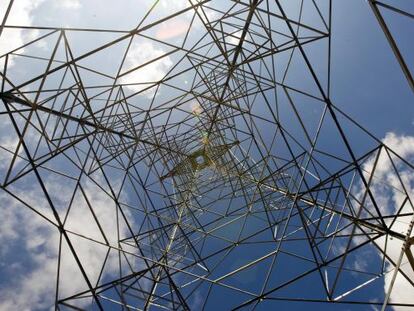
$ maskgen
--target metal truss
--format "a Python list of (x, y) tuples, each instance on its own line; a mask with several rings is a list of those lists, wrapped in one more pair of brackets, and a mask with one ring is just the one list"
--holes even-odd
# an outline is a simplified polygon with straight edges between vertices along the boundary
[[(7, 21), (15, 1), (11, 0), (0, 27), (0, 37), (7, 30), (36, 31), (37, 36), (1, 57), (1, 122), (9, 122), (9, 133), (19, 142), (13, 147), (5, 145), (0, 148), (7, 156), (6, 169), (1, 170), (1, 189), (57, 230), (60, 236), (56, 283), (55, 304), (57, 310), (85, 309), (104, 310), (273, 309), (283, 303), (302, 304), (306, 306), (343, 304), (382, 307), (401, 306), (414, 307), (414, 302), (390, 299), (397, 275), (413, 286), (413, 199), (403, 172), (413, 174), (414, 166), (365, 129), (331, 100), (331, 49), (332, 1), (301, 0), (292, 8), (288, 1), (261, 0), (239, 1), (189, 0), (186, 6), (164, 16), (158, 14), (158, 1), (128, 30), (9, 25)], [(412, 20), (413, 14), (384, 2), (370, 0), (366, 10), (371, 9), (391, 48), (410, 87), (414, 90), (413, 77), (382, 14), (386, 9)], [(68, 297), (60, 292), (64, 257), (74, 260), (85, 286)], [(113, 203), (113, 215), (117, 223), (116, 231), (108, 231), (100, 213), (102, 202), (94, 202), (86, 190), (87, 184), (92, 184)], [(67, 226), (79, 196), (85, 203), (83, 207), (99, 237), (72, 230)], [(105, 250), (97, 277), (92, 277), (85, 253), (74, 243), (79, 239)], [(127, 66), (133, 45), (148, 42), (164, 51), (135, 66)], [(154, 31), (184, 16), (187, 23), (179, 41), (153, 36)], [(135, 82), (127, 77), (136, 74), (145, 75), (147, 69), (167, 59), (174, 62), (160, 79)], [(35, 185), (42, 203), (49, 212), (21, 196), (23, 183)], [(64, 205), (49, 186), (49, 180), (70, 189), (70, 198)], [(374, 295), (368, 289), (374, 283), (384, 284), (386, 277), (388, 289)], [(354, 263), (368, 254), (373, 255), (369, 265), (358, 267)], [(391, 185), (381, 171), (386, 162), (394, 181)], [(47, 51), (42, 54), (35, 51), (41, 42), (47, 42)], [(395, 209), (390, 202), (396, 192), (401, 199)], [(398, 243), (398, 255), (390, 251), (389, 243)], [(116, 262), (116, 273), (109, 263), (112, 259)], [(23, 64), (26, 71), (17, 70)]]

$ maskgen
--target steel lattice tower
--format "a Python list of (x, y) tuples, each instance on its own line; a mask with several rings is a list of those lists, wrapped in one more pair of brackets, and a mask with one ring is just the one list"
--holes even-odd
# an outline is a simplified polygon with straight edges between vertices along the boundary
[[(302, 0), (292, 9), (287, 1), (263, 0), (220, 1), (208, 0), (188, 0), (184, 6), (162, 15), (157, 0), (136, 22), (136, 27), (128, 30), (12, 25), (7, 23), (16, 1), (10, 0), (0, 26), (0, 37), (8, 30), (34, 30), (37, 34), (22, 45), (0, 56), (1, 122), (9, 122), (8, 132), (18, 143), (1, 145), (6, 165), (0, 172), (2, 190), (58, 233), (56, 273), (56, 293), (52, 293), (57, 310), (88, 309), (104, 310), (275, 309), (283, 303), (336, 306), (414, 307), (413, 198), (407, 172), (414, 173), (413, 164), (373, 135), (334, 103), (331, 97), (331, 79), (332, 1)], [(412, 14), (383, 1), (369, 0), (366, 9), (372, 14), (412, 91), (414, 87), (412, 74), (383, 15), (385, 11), (413, 20)], [(68, 261), (77, 267), (77, 273), (68, 277), (81, 280), (83, 287), (69, 294), (61, 289)], [(404, 278), (413, 293), (411, 302), (392, 299), (393, 285), (397, 277)], [(153, 35), (185, 16), (184, 30), (174, 37)], [(152, 46), (157, 52), (138, 63), (131, 62), (139, 51)], [(35, 188), (40, 200), (35, 202), (21, 195), (28, 183)], [(386, 279), (387, 290), (374, 296), (367, 288)], [(368, 253), (376, 255), (369, 265), (356, 268), (355, 261)], [(93, 265), (85, 263), (95, 247), (101, 256)], [(152, 75), (163, 63), (167, 69), (162, 76)], [(83, 228), (75, 225), (79, 217), (88, 219)], [(399, 202), (396, 208), (389, 207), (391, 198)], [(54, 185), (65, 185), (65, 196)], [(40, 52), (40, 42), (47, 42), (47, 47)]]

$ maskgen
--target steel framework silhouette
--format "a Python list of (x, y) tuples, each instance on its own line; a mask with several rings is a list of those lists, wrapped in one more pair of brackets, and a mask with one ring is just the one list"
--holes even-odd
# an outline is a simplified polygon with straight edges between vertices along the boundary
[[(413, 224), (413, 199), (405, 173), (413, 174), (414, 166), (373, 135), (331, 101), (331, 79), (332, 1), (302, 0), (294, 7), (287, 1), (263, 0), (222, 1), (188, 0), (186, 5), (165, 15), (159, 14), (158, 0), (129, 30), (11, 25), (7, 23), (16, 1), (10, 0), (0, 26), (0, 36), (7, 30), (36, 31), (36, 36), (1, 57), (1, 121), (7, 123), (18, 144), (1, 146), (2, 152), (8, 155), (6, 169), (1, 171), (1, 189), (57, 230), (60, 236), (55, 293), (50, 293), (58, 310), (83, 309), (109, 310), (268, 309), (286, 302), (313, 306), (317, 304), (389, 307), (414, 307), (414, 301), (392, 299), (393, 285), (400, 276), (414, 292)], [(412, 20), (414, 15), (385, 2), (370, 0), (366, 8), (376, 20), (410, 87), (414, 91), (413, 76), (383, 16), (385, 11)], [(61, 291), (65, 257), (73, 258), (85, 287), (66, 297)], [(92, 183), (113, 204), (111, 208), (117, 225), (112, 231), (105, 227), (101, 201), (93, 201), (85, 187)], [(77, 197), (84, 201), (83, 212), (98, 235), (74, 231), (67, 225), (77, 204)], [(97, 277), (93, 277), (86, 253), (76, 246), (75, 237), (104, 250)], [(161, 51), (133, 66), (128, 63), (134, 46), (147, 48), (146, 41)], [(39, 198), (51, 213), (46, 213), (38, 204), (22, 198), (20, 185), (26, 181), (36, 185)], [(70, 199), (64, 205), (50, 187), (49, 180), (70, 188)], [(150, 72), (168, 59), (171, 63), (167, 70), (153, 81)], [(178, 35), (153, 36), (161, 29), (179, 32), (183, 15), (187, 24)], [(375, 255), (368, 265), (355, 265), (367, 253)], [(369, 291), (371, 284), (385, 284), (383, 293)], [(47, 42), (44, 54), (38, 53), (41, 42)], [(398, 195), (396, 208), (390, 201)]]

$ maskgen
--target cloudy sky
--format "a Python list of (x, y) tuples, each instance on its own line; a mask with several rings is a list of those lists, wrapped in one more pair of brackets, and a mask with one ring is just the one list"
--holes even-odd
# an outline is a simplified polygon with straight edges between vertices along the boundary
[[(394, 152), (414, 164), (414, 116), (413, 95), (366, 1), (352, 0), (348, 1), (334, 1), (333, 20), (331, 97), (336, 106), (372, 133)], [(57, 222), (46, 220), (54, 218), (45, 194), (34, 174), (30, 173), (0, 191), (0, 244), (0, 310), (53, 310), (56, 290), (56, 272), (60, 272), (59, 297), (67, 297), (88, 289), (66, 242), (62, 244)], [(109, 169), (107, 178), (91, 163), (82, 161), (84, 155), (72, 153), (73, 159), (60, 159), (51, 164), (51, 168), (59, 168), (61, 175), (44, 170), (40, 171), (53, 204), (58, 207), (57, 212), (64, 221), (66, 230), (73, 232), (70, 239), (84, 265), (85, 272), (92, 285), (102, 279), (108, 280), (120, 271), (116, 248), (119, 240), (130, 236), (131, 229), (119, 214), (113, 198), (122, 204), (134, 206), (139, 198), (128, 186), (121, 185), (125, 176)], [(74, 58), (128, 33), (132, 31), (190, 6), (186, 0), (158, 1), (151, 14), (140, 24), (146, 13), (155, 5), (153, 1), (124, 0), (119, 2), (92, 0), (15, 0), (6, 22), (7, 26), (34, 26), (76, 28), (112, 29), (120, 31), (112, 33), (88, 33), (66, 32), (73, 49)], [(79, 65), (98, 70), (111, 77), (118, 76), (117, 82), (125, 85), (126, 94), (136, 94), (142, 109), (150, 108), (154, 100), (171, 96), (166, 88), (158, 88), (152, 83), (162, 79), (171, 72), (184, 68), (185, 64), (175, 66), (182, 55), (174, 53), (174, 45), (181, 45), (191, 22), (195, 33), (206, 33), (201, 19), (215, 20), (217, 13), (211, 10), (193, 20), (194, 12), (189, 11), (129, 39), (120, 42), (92, 58), (80, 60)], [(18, 48), (15, 54), (8, 57), (8, 75), (15, 86), (41, 73), (44, 67), (41, 60), (31, 62), (23, 55), (35, 55), (39, 58), (48, 58), (59, 35), (50, 29), (35, 30), (22, 27), (5, 27), (0, 35), (0, 56)], [(411, 197), (414, 188), (414, 175), (410, 167), (382, 149), (375, 171), (374, 191), (379, 201), (385, 202), (390, 215), (400, 207), (405, 196), (400, 194), (406, 190)], [(11, 179), (27, 170), (27, 157), (3, 106), (0, 110), (0, 175), (3, 183), (6, 177)], [(412, 20), (389, 14), (387, 19), (409, 67), (414, 69), (414, 59), (409, 57), (414, 52)], [(413, 287), (398, 273), (390, 301), (412, 302)], [(369, 150), (373, 140), (350, 125), (345, 127), (352, 138), (352, 146), (360, 154)], [(379, 290), (382, 298), (388, 289), (394, 273), (391, 269), (384, 277), (374, 281), (372, 286), (363, 296)], [(288, 84), (306, 89), (307, 82), (298, 64), (287, 79)], [(109, 85), (115, 81), (101, 75), (97, 76), (90, 71), (84, 73), (86, 83)], [(355, 259), (355, 269), (368, 269), (369, 261), (379, 257), (379, 252)], [(389, 255), (396, 261), (400, 255), (401, 243), (396, 239), (387, 241)], [(183, 89), (189, 88), (194, 75), (190, 71), (176, 78)], [(395, 224), (394, 231), (406, 232), (410, 220), (408, 216)], [(334, 149), (338, 136), (332, 132), (320, 141)], [(40, 141), (40, 134), (29, 126), (25, 141)], [(88, 176), (79, 175), (75, 165), (84, 163), (93, 172)], [(235, 30), (233, 36), (226, 39), (230, 46), (237, 46), (241, 32)], [(320, 68), (319, 74), (323, 75), (325, 66), (316, 59), (318, 49), (308, 51)], [(129, 217), (129, 225), (139, 226), (141, 218), (131, 216), (126, 208), (125, 217)], [(2, 20), (10, 1), (0, 0), (0, 20)], [(56, 61), (66, 61), (65, 50), (57, 48)], [(305, 108), (313, 122), (320, 115), (320, 111)], [(363, 166), (367, 173), (373, 169), (373, 159), (368, 159)], [(193, 112), (201, 109), (192, 102), (182, 108)], [(91, 299), (79, 299), (78, 306), (88, 308)], [(132, 256), (128, 263), (138, 269), (142, 264)], [(46, 82), (49, 88), (57, 87), (58, 78)], [(404, 259), (403, 265), (407, 275), (414, 276)], [(26, 47), (22, 45), (43, 36), (47, 37)], [(96, 213), (88, 212), (90, 206), (100, 206)], [(402, 209), (408, 213), (412, 212), (411, 206), (407, 203)], [(358, 197), (361, 185), (356, 184), (353, 190)], [(404, 4), (406, 9), (414, 13), (414, 5)], [(6, 57), (0, 57), (0, 69), (5, 65)], [(281, 118), (290, 116), (282, 107)], [(196, 293), (193, 302), (195, 307), (200, 299)], [(164, 119), (154, 119), (155, 123), (166, 123)], [(301, 1), (292, 1), (292, 10)], [(50, 122), (48, 130), (50, 134), (54, 125)], [(12, 160), (14, 169), (7, 171)], [(403, 177), (402, 181), (397, 178), (396, 171)], [(58, 267), (58, 256), (64, 258)], [(35, 152), (40, 157), (44, 151), (39, 150)], [(113, 232), (108, 237), (102, 232)], [(160, 45), (159, 40), (170, 43)], [(68, 125), (69, 131), (74, 129), (73, 125)], [(13, 153), (19, 156), (13, 161)], [(384, 189), (384, 183), (392, 186)], [(94, 220), (99, 219), (99, 228)], [(385, 244), (385, 239), (377, 243)], [(344, 287), (343, 294), (348, 295)]]

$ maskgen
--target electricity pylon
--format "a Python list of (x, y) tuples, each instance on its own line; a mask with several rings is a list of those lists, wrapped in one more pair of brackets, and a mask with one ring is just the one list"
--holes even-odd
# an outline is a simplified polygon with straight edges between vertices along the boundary
[[(137, 22), (133, 29), (122, 29), (10, 25), (6, 22), (13, 11), (13, 1), (9, 2), (0, 27), (0, 38), (8, 38), (10, 30), (33, 31), (20, 46), (0, 56), (1, 102), (0, 121), (7, 125), (1, 147), (1, 189), (24, 208), (31, 210), (58, 234), (56, 292), (50, 294), (57, 310), (88, 309), (107, 310), (273, 309), (286, 304), (324, 307), (350, 305), (354, 307), (414, 307), (414, 301), (393, 296), (396, 282), (404, 285), (404, 290), (413, 292), (414, 259), (412, 254), (414, 217), (410, 183), (414, 168), (410, 159), (397, 153), (338, 107), (331, 96), (332, 13), (335, 8), (331, 1), (300, 0), (296, 6), (287, 1), (201, 1), (189, 0), (168, 12), (157, 0)], [(365, 8), (375, 19), (411, 90), (414, 84), (410, 69), (383, 14), (390, 11), (399, 18), (414, 19), (412, 13), (384, 2), (369, 0)], [(36, 202), (23, 195), (28, 188), (36, 191)], [(80, 280), (81, 288), (70, 287), (71, 280)], [(69, 260), (78, 273), (68, 275)], [(90, 219), (87, 225), (79, 226), (81, 217)]]

